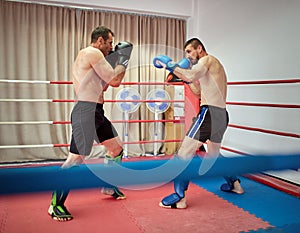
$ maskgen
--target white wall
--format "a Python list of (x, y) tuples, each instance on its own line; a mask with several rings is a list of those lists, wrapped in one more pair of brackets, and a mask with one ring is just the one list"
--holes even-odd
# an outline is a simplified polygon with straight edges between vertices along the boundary
[[(219, 58), (225, 67), (228, 75), (228, 81), (259, 80), (270, 80), (300, 78), (300, 16), (299, 12), (300, 6), (300, 0), (253, 0), (249, 1), (231, 0), (217, 0), (213, 1), (199, 0), (193, 0), (194, 5), (192, 16), (189, 20), (188, 38), (195, 36), (201, 39), (209, 52)], [(300, 134), (300, 109), (291, 109), (255, 107), (228, 106), (231, 118), (230, 123), (235, 124), (261, 128), (277, 131)], [(300, 152), (300, 138), (290, 138), (229, 128), (224, 138), (224, 146), (250, 153), (287, 153)], [(238, 86), (229, 86), (228, 93), (228, 101), (298, 104), (300, 103), (300, 83), (290, 84)]]

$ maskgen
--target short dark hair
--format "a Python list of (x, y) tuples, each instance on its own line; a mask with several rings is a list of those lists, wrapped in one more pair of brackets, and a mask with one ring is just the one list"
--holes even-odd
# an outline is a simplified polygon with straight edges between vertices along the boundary
[(94, 29), (91, 35), (91, 43), (93, 43), (97, 41), (99, 37), (102, 37), (104, 40), (105, 42), (108, 38), (110, 32), (114, 37), (114, 33), (108, 28), (104, 26), (98, 26), (98, 27)]
[(206, 52), (205, 46), (203, 44), (198, 38), (193, 38), (189, 39), (189, 40), (185, 42), (184, 47), (185, 48), (189, 45), (191, 44), (194, 49), (197, 49), (198, 46), (201, 45), (203, 50)]

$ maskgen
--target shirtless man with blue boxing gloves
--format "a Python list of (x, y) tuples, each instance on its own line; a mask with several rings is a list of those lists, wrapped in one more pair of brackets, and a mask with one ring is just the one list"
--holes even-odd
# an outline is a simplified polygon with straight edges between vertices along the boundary
[[(178, 77), (185, 82), (194, 84), (199, 86), (199, 91), (201, 94), (201, 104), (199, 114), (195, 118), (180, 147), (177, 154), (178, 159), (187, 160), (192, 158), (199, 147), (207, 142), (207, 156), (212, 157), (216, 157), (220, 155), (221, 142), (229, 121), (228, 114), (226, 108), (227, 84), (227, 79), (225, 71), (219, 60), (213, 56), (208, 54), (202, 42), (197, 38), (192, 38), (186, 42), (184, 46), (186, 57), (177, 63), (172, 62), (172, 59), (164, 55), (160, 55), (154, 58), (153, 63), (156, 68), (164, 68), (173, 73)], [(166, 208), (178, 208), (182, 209), (187, 207), (186, 198), (186, 193), (190, 180), (174, 179), (174, 188), (175, 192), (163, 198), (159, 205)], [(227, 182), (221, 186), (221, 191), (232, 192), (238, 194), (245, 193), (240, 184), (240, 180), (235, 177), (225, 177)], [(206, 173), (207, 166), (202, 172)]]

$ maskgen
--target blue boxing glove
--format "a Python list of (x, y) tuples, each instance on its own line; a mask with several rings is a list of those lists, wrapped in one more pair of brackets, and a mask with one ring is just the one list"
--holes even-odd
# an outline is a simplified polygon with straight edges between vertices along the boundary
[(177, 63), (178, 65), (178, 67), (185, 69), (190, 69), (192, 65), (190, 60), (188, 58), (184, 58)]
[(175, 69), (177, 67), (185, 69), (190, 69), (191, 67), (191, 63), (189, 59), (185, 58), (183, 58), (183, 59), (178, 62), (179, 63), (174, 63), (170, 62), (167, 64), (166, 69), (170, 71), (171, 72), (173, 72)]
[(164, 64), (166, 68), (167, 66), (167, 64), (171, 61), (173, 60), (169, 57), (165, 55), (159, 55), (155, 57), (154, 56), (153, 63), (156, 68), (161, 68), (165, 67), (163, 66)]
[(176, 67), (179, 67), (184, 69), (188, 69), (191, 67), (191, 63), (189, 59), (185, 58), (181, 60), (177, 63), (172, 62), (172, 59), (169, 57), (165, 55), (159, 55), (153, 59), (153, 63), (156, 68), (162, 68), (165, 66), (166, 69), (172, 73), (173, 73)]

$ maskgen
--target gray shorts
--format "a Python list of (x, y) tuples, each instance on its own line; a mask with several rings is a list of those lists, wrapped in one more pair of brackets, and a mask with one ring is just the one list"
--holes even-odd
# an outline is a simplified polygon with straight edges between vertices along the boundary
[(117, 132), (111, 123), (104, 115), (103, 104), (96, 103), (83, 101), (78, 101), (74, 107), (71, 114), (72, 134), (70, 146), (70, 152), (76, 154), (82, 155), (86, 155), (86, 156), (90, 154), (93, 146), (93, 142), (95, 141), (99, 143), (117, 136)]
[(229, 118), (227, 110), (224, 108), (214, 107), (216, 106), (202, 105), (199, 114), (193, 118), (193, 123), (190, 128), (187, 134), (188, 137), (198, 140), (204, 143), (208, 140), (217, 143), (221, 143), (224, 134), (228, 126)]

